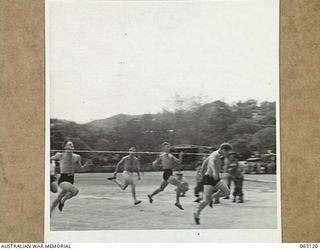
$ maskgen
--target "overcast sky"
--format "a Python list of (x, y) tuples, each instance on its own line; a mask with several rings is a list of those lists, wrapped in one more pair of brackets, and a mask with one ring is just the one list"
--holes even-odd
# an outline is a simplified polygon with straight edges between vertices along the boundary
[(47, 70), (50, 87), (50, 117), (70, 120), (82, 123), (105, 118), (121, 113), (136, 114), (161, 112), (162, 108), (172, 109), (174, 95), (178, 94), (186, 98), (203, 94), (208, 97), (208, 101), (221, 100), (230, 103), (251, 98), (261, 101), (275, 101), (278, 97), (278, 67), (278, 0), (262, 0), (238, 1), (172, 1), (168, 2), (148, 1), (128, 1), (124, 2), (106, 1), (91, 1), (73, 2), (51, 1), (47, 2)]

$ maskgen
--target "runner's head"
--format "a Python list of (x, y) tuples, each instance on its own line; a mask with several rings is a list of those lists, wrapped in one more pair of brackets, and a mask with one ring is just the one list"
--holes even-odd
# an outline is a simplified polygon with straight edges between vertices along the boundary
[(169, 153), (170, 151), (170, 143), (166, 142), (165, 142), (162, 144), (163, 150), (165, 153)]
[(132, 148), (129, 148), (129, 154), (133, 156), (136, 152), (136, 149), (134, 147), (130, 147)]
[(71, 153), (74, 149), (74, 145), (71, 139), (68, 139), (64, 141), (62, 147), (63, 145), (63, 149), (67, 151), (71, 151)]
[(227, 143), (224, 143), (220, 145), (219, 152), (221, 155), (226, 156), (232, 151), (232, 147), (231, 144)]

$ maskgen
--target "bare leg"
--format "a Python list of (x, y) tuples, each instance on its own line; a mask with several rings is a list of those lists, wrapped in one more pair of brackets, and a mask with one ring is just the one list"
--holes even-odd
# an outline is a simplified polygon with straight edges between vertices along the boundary
[(72, 184), (68, 182), (63, 182), (59, 184), (61, 185), (60, 186), (66, 193), (61, 199), (58, 207), (60, 211), (62, 211), (64, 206), (64, 202), (69, 199), (70, 199), (75, 196), (79, 193), (79, 190)]
[(58, 195), (56, 199), (52, 202), (50, 209), (50, 218), (51, 216), (51, 215), (53, 211), (57, 206), (61, 200), (67, 193), (67, 191), (63, 190), (58, 194)]
[(127, 184), (123, 184), (119, 181), (116, 179), (113, 181), (123, 190), (125, 190), (126, 189), (128, 185)]
[(58, 191), (58, 186), (56, 182), (52, 182), (50, 185), (50, 191), (54, 193), (57, 193)]
[(141, 203), (142, 201), (141, 200), (137, 200), (136, 198), (136, 194), (135, 185), (134, 183), (132, 184), (131, 185), (131, 190), (132, 196), (134, 200), (134, 205), (137, 205)]
[(181, 194), (182, 193), (181, 188), (182, 182), (179, 180), (171, 176), (170, 176), (168, 180), (169, 183), (177, 187), (175, 190), (176, 194), (176, 204), (180, 204), (180, 200)]
[(168, 182), (163, 180), (160, 185), (160, 187), (153, 192), (153, 193), (149, 196), (152, 197), (161, 192), (167, 187), (169, 183)]
[(213, 186), (209, 185), (204, 185), (204, 200), (200, 203), (196, 212), (196, 217), (199, 218), (201, 211), (210, 203), (212, 199), (211, 198), (213, 190), (214, 189)]
[(194, 190), (195, 194), (195, 196), (198, 198), (194, 201), (196, 202), (200, 202), (203, 198), (203, 182), (198, 182)]
[(176, 205), (179, 209), (184, 210), (180, 203), (181, 192), (182, 188), (182, 182), (175, 178), (176, 177), (170, 176), (168, 180), (169, 183), (177, 187), (176, 190), (176, 200), (175, 207)]
[(69, 199), (70, 199), (75, 196), (79, 193), (79, 190), (77, 189), (73, 192), (69, 192), (61, 199), (61, 203), (63, 203), (63, 204)]
[(220, 190), (212, 195), (212, 199), (228, 196), (230, 195), (230, 190), (225, 183), (221, 180), (215, 185), (215, 189), (216, 188)]
[(136, 196), (135, 188), (135, 184), (131, 184), (131, 190), (132, 196), (134, 200), (135, 203), (137, 201)]
[(181, 191), (179, 186), (178, 188), (177, 186), (176, 193), (176, 203), (180, 204)]
[(163, 180), (161, 183), (159, 188), (155, 190), (152, 194), (148, 195), (147, 194), (150, 203), (154, 202), (153, 201), (152, 197), (161, 192), (166, 188), (169, 183), (167, 181)]

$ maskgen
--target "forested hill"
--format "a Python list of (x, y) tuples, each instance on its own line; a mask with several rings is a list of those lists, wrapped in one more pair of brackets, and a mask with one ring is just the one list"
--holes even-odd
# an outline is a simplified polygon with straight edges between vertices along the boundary
[(105, 131), (111, 130), (115, 127), (120, 126), (131, 120), (135, 118), (137, 118), (140, 116), (136, 116), (125, 114), (120, 114), (104, 119), (95, 120), (91, 122), (86, 124), (87, 125), (96, 128), (100, 128)]
[(248, 100), (248, 101), (229, 104), (222, 101), (217, 101), (205, 104), (196, 102), (186, 105), (178, 105), (174, 111), (169, 111), (165, 110), (156, 114), (132, 115), (121, 114), (104, 119), (95, 121), (85, 124), (79, 124), (65, 120), (51, 119), (51, 149), (61, 149), (61, 143), (67, 138), (73, 138), (77, 149), (98, 150), (125, 150), (134, 145), (138, 150), (147, 151), (159, 150), (159, 145), (164, 141), (168, 141), (174, 144), (186, 144), (216, 146), (223, 142), (230, 142), (238, 152), (245, 157), (250, 155), (252, 151), (257, 151), (264, 152), (268, 150), (276, 151), (276, 127), (275, 102), (264, 102), (259, 104), (254, 100)]

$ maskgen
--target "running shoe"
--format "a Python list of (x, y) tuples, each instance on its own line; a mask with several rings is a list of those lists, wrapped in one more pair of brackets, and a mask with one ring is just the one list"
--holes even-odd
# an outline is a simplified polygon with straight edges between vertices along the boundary
[(210, 207), (213, 208), (213, 201), (211, 200), (209, 204)]
[(203, 198), (198, 197), (200, 198), (198, 198), (195, 200), (193, 201), (199, 203), (202, 199)]
[(59, 202), (58, 209), (62, 212), (63, 211), (64, 203)]
[(175, 203), (175, 206), (182, 210), (184, 210), (184, 209), (180, 203)]
[(137, 205), (141, 203), (143, 201), (138, 200), (134, 202), (134, 205)]
[(151, 196), (152, 195), (148, 195), (149, 202), (152, 203), (153, 201), (153, 200)]
[(197, 225), (201, 224), (200, 223), (200, 218), (196, 216), (196, 213), (194, 213), (194, 220)]

